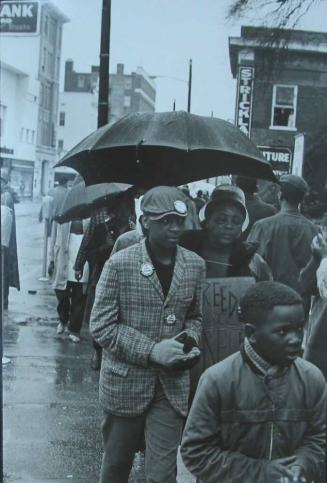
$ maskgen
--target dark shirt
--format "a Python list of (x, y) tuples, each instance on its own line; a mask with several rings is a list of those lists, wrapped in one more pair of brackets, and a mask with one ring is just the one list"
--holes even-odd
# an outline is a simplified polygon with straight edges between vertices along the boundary
[[(235, 241), (229, 261), (230, 265), (227, 271), (226, 277), (249, 277), (254, 276), (257, 281), (271, 280), (271, 275), (270, 270), (267, 264), (256, 253), (258, 244), (239, 241)], [(204, 258), (204, 246), (207, 235), (206, 230), (190, 230), (184, 232), (180, 241), (180, 245), (185, 248), (194, 252), (203, 258)], [(208, 261), (206, 260), (207, 278), (215, 278), (219, 276), (213, 274), (213, 268), (209, 266)]]
[(150, 244), (148, 240), (146, 240), (146, 247), (154, 267), (162, 288), (165, 299), (168, 294), (170, 288), (174, 270), (175, 262), (175, 258), (176, 252), (174, 255), (171, 264), (167, 265), (162, 263), (157, 260), (151, 248)]
[(247, 240), (250, 242), (258, 242), (258, 252), (271, 268), (274, 280), (285, 284), (301, 293), (299, 281), (300, 270), (305, 267), (311, 257), (311, 244), (312, 240), (318, 231), (317, 227), (313, 223), (298, 212), (294, 211), (282, 211), (273, 216), (257, 221), (253, 226)]
[(277, 213), (277, 209), (272, 205), (268, 203), (264, 202), (259, 198), (257, 196), (253, 195), (246, 194), (246, 206), (249, 216), (249, 225), (245, 231), (242, 235), (242, 239), (245, 240), (247, 237), (254, 223), (259, 220), (265, 218), (275, 215)]

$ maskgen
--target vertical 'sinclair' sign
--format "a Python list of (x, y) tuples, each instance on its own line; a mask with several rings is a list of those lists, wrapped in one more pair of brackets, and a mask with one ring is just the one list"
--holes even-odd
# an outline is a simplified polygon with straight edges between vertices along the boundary
[(30, 2), (26, 1), (9, 1), (1, 0), (0, 9), (0, 33), (4, 34), (21, 35), (38, 35), (39, 17), (39, 1), (34, 1)]
[(253, 67), (239, 67), (238, 84), (237, 92), (236, 113), (236, 125), (242, 132), (248, 136), (250, 136), (251, 125), (252, 111), (252, 97), (253, 91), (254, 69)]

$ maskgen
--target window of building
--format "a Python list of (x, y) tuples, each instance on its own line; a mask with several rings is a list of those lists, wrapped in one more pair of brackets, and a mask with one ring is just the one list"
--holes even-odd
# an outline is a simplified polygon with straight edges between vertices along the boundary
[(57, 80), (59, 79), (60, 67), (60, 57), (58, 56), (57, 55), (56, 60), (55, 75), (55, 79)]
[(44, 32), (46, 38), (48, 35), (48, 25), (49, 19), (47, 15), (45, 15), (44, 24)]
[(84, 76), (80, 75), (79, 75), (77, 80), (78, 88), (84, 88), (85, 84), (85, 80)]
[(7, 106), (0, 104), (0, 137), (2, 137), (4, 135), (5, 123), (6, 114), (7, 110)]
[(131, 98), (130, 96), (126, 96), (125, 94), (124, 99), (124, 107), (130, 107), (131, 103)]
[(53, 53), (49, 52), (48, 53), (48, 72), (52, 78), (54, 75), (54, 66), (55, 68), (54, 62), (54, 58)]
[(47, 61), (47, 51), (46, 47), (43, 48), (43, 52), (42, 67), (41, 65), (42, 71), (46, 71)]
[(58, 139), (58, 153), (62, 152), (64, 147), (64, 141), (62, 139)]
[(26, 129), (25, 140), (26, 142), (30, 142), (29, 141), (30, 130), (28, 129)]
[(271, 124), (270, 128), (281, 129), (295, 129), (296, 112), (297, 102), (297, 95), (298, 87), (289, 85), (274, 85), (273, 88), (272, 111)]
[(57, 27), (57, 22), (52, 16), (50, 19), (50, 26), (49, 30), (50, 36), (49, 34), (50, 41), (54, 47), (55, 46), (56, 46)]
[(24, 128), (21, 128), (20, 133), (20, 141), (23, 141), (24, 139)]
[(63, 111), (61, 111), (59, 115), (59, 124), (60, 126), (64, 126), (65, 124), (65, 112)]

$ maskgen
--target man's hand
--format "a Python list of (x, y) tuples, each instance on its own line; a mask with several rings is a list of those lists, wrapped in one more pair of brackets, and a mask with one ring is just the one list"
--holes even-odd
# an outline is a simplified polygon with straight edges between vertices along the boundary
[(75, 270), (75, 279), (78, 281), (80, 281), (81, 277), (82, 279), (83, 274), (83, 270)]
[(183, 350), (184, 345), (172, 338), (173, 339), (166, 339), (156, 344), (153, 348), (150, 355), (150, 360), (165, 367), (170, 367), (178, 362), (183, 361), (187, 361), (199, 355), (200, 352), (198, 348), (194, 348), (186, 355)]
[(291, 457), (279, 458), (271, 461), (267, 463), (266, 468), (266, 480), (264, 481), (270, 482), (289, 483), (289, 481), (293, 481), (294, 474), (292, 472), (290, 468), (292, 464), (294, 464), (295, 460), (295, 456), (289, 456)]
[(51, 261), (49, 264), (48, 269), (48, 273), (49, 277), (53, 277), (52, 276), (54, 272), (54, 261)]
[(327, 256), (327, 239), (321, 234), (317, 234), (319, 235), (315, 236), (311, 244), (311, 248), (313, 255), (319, 258), (319, 259), (326, 258)]
[(306, 483), (307, 481), (302, 467), (298, 465), (294, 465), (289, 467), (290, 470), (293, 475), (293, 477), (288, 481), (293, 482)]

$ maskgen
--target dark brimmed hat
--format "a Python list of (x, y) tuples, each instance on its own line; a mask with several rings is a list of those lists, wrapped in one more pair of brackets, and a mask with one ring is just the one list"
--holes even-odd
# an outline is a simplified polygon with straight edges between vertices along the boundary
[(214, 206), (218, 206), (223, 203), (227, 202), (231, 202), (239, 207), (243, 213), (245, 218), (242, 227), (242, 233), (246, 230), (249, 224), (249, 217), (245, 201), (245, 196), (243, 191), (239, 187), (225, 184), (216, 187), (213, 191), (208, 202), (202, 207), (199, 213), (200, 223), (206, 220), (210, 211)]
[(174, 215), (182, 217), (187, 217), (187, 206), (185, 202), (185, 196), (177, 187), (163, 186), (158, 186), (147, 191), (144, 195), (140, 207), (143, 213), (151, 218), (151, 219), (156, 220), (168, 215)]

